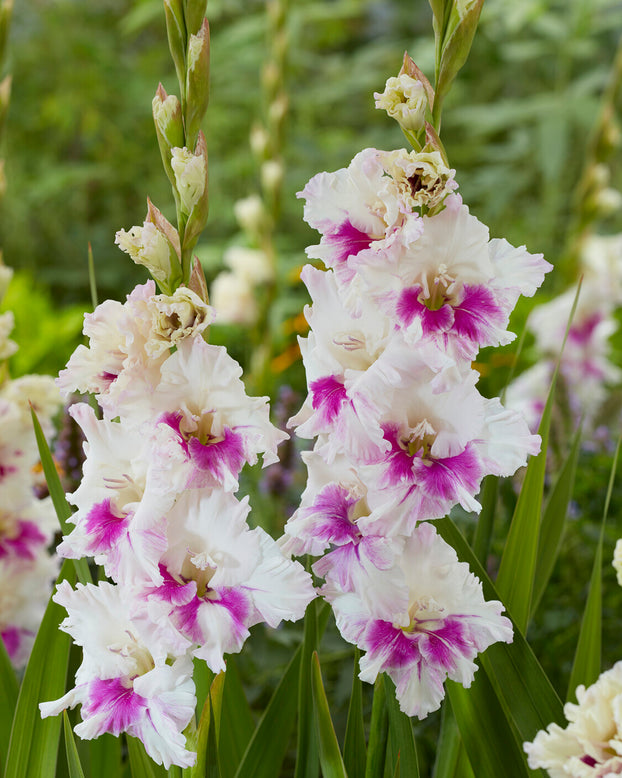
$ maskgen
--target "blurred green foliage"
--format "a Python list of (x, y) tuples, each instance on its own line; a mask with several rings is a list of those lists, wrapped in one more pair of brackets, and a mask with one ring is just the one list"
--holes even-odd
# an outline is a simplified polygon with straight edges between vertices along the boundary
[[(4, 262), (23, 271), (13, 281), (2, 308), (15, 310), (18, 351), (11, 372), (57, 372), (77, 342), (82, 310), (90, 308), (86, 246), (93, 245), (99, 297), (123, 298), (145, 275), (113, 244), (116, 230), (143, 223), (147, 195), (171, 219), (174, 202), (161, 164), (151, 118), (151, 100), (159, 81), (174, 92), (174, 74), (168, 51), (161, 0), (36, 1), (16, 4), (10, 44), (13, 87), (6, 148), (8, 189), (0, 218)], [(575, 205), (574, 194), (622, 27), (622, 4), (617, 0), (486, 0), (470, 56), (445, 103), (442, 137), (466, 203), (492, 233), (547, 257), (557, 268), (546, 281), (544, 296), (560, 290), (567, 282), (562, 268)], [(269, 319), (284, 352), (296, 338), (296, 315), (307, 299), (296, 273), (305, 260), (304, 248), (319, 238), (302, 220), (302, 203), (294, 196), (316, 172), (344, 167), (363, 147), (396, 148), (405, 145), (399, 126), (375, 109), (372, 94), (399, 70), (405, 49), (431, 79), (435, 52), (428, 0), (298, 0), (290, 3), (287, 85), (290, 101), (283, 154), (286, 164), (282, 210), (276, 233), (280, 273), (280, 293)], [(259, 189), (257, 164), (247, 144), (251, 125), (262, 112), (261, 69), (266, 53), (264, 0), (209, 0), (208, 11), (212, 33), (212, 92), (205, 129), (210, 157), (210, 219), (198, 249), (209, 282), (221, 268), (224, 249), (245, 240), (233, 216), (233, 202)], [(560, 563), (532, 631), (537, 652), (559, 689), (563, 692), (576, 640), (608, 472), (609, 454), (584, 453), (576, 491), (576, 521), (570, 522)], [(294, 630), (255, 629), (255, 639), (238, 660), (253, 704), (260, 704), (299, 637)], [(344, 727), (351, 671), (342, 654), (349, 651), (329, 626), (322, 662), (335, 695), (337, 727)], [(498, 393), (508, 379), (514, 345), (481, 355), (483, 391)], [(605, 577), (605, 665), (619, 658), (619, 639), (613, 629), (619, 592), (610, 568)], [(247, 476), (258, 520), (276, 532), (283, 521), (255, 472)], [(246, 367), (252, 360), (251, 340), (244, 326), (214, 327), (212, 340), (224, 342)], [(433, 717), (418, 727), (423, 768), (433, 760), (437, 720)], [(299, 362), (274, 375), (274, 387), (287, 382), (303, 393), (304, 377)], [(510, 516), (515, 493), (509, 483), (503, 487), (497, 523), (502, 534)], [(611, 185), (622, 189), (622, 152), (611, 161)], [(511, 329), (522, 330), (532, 300), (520, 303)], [(622, 232), (622, 216), (618, 211), (600, 225), (605, 232)], [(622, 489), (615, 489), (610, 516), (620, 515)], [(617, 531), (612, 520), (605, 556), (608, 560)], [(529, 339), (520, 359), (530, 361)], [(292, 475), (298, 488), (303, 474)]]

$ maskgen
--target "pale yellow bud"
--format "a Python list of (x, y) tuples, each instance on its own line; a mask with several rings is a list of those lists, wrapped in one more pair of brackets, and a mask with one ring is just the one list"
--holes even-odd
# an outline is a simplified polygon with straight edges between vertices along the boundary
[(157, 228), (152, 222), (145, 222), (144, 226), (134, 226), (128, 231), (120, 230), (116, 233), (115, 242), (120, 248), (130, 256), (135, 263), (145, 266), (154, 278), (166, 287), (170, 285), (171, 280), (178, 276), (178, 260), (176, 254), (168, 240)]
[(261, 232), (266, 216), (263, 203), (259, 195), (255, 194), (237, 201), (234, 205), (234, 213), (236, 218), (242, 229), (254, 235)]
[(263, 158), (268, 148), (269, 142), (269, 138), (268, 134), (263, 126), (259, 124), (254, 124), (251, 130), (249, 138), (250, 146), (253, 153), (259, 158)]
[(250, 282), (234, 273), (222, 272), (213, 281), (210, 294), (210, 299), (215, 310), (217, 323), (235, 323), (249, 325), (255, 323), (258, 315), (257, 307)]
[(180, 197), (183, 210), (186, 214), (190, 214), (205, 192), (206, 170), (206, 164), (203, 155), (196, 156), (188, 148), (172, 148), (171, 164), (175, 177), (176, 187)]
[(271, 263), (265, 252), (259, 249), (253, 249), (240, 246), (231, 246), (224, 254), (224, 262), (233, 272), (238, 277), (244, 278), (252, 285), (263, 283), (272, 280), (274, 276), (274, 271)]
[(18, 350), (17, 344), (8, 338), (14, 326), (14, 320), (13, 313), (10, 311), (0, 315), (0, 359), (3, 360), (8, 358)]
[(274, 192), (278, 190), (282, 182), (284, 173), (282, 163), (277, 160), (268, 160), (262, 164), (260, 172), (261, 181), (263, 189), (268, 192)]
[(13, 276), (13, 269), (1, 263), (1, 251), (0, 253), (0, 301), (4, 298), (9, 284)]
[(622, 587), (622, 539), (618, 539), (615, 546), (613, 560), (612, 564), (616, 572), (618, 584)]
[(384, 93), (374, 93), (376, 108), (384, 110), (405, 129), (416, 132), (422, 129), (425, 123), (425, 115), (428, 104), (426, 92), (423, 84), (406, 73), (402, 73), (398, 76), (389, 78), (386, 83)]

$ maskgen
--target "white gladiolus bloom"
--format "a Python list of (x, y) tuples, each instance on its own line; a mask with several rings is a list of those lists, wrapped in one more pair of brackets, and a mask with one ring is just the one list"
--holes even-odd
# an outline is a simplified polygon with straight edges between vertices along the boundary
[(591, 687), (578, 686), (576, 692), (577, 704), (565, 703), (564, 713), (569, 723), (565, 729), (554, 723), (538, 733), (533, 742), (525, 743), (524, 748), (528, 756), (528, 764), (532, 769), (545, 768), (551, 778), (605, 778), (622, 774), (622, 662), (618, 662), (609, 670), (601, 674), (598, 680)]
[(131, 592), (108, 583), (80, 585), (73, 591), (66, 581), (62, 581), (53, 600), (67, 609), (68, 616), (60, 625), (61, 629), (71, 635), (75, 643), (83, 647), (83, 661), (76, 673), (76, 686), (59, 700), (39, 704), (42, 717), (56, 715), (81, 703), (82, 722), (76, 726), (75, 733), (84, 739), (93, 739), (107, 732), (117, 736), (123, 731), (141, 739), (147, 752), (157, 763), (169, 768), (172, 763), (186, 768), (195, 763), (197, 755), (187, 750), (183, 731), (193, 717), (196, 701), (190, 657), (172, 654), (147, 620), (133, 618)]
[(274, 276), (274, 269), (268, 257), (264, 251), (240, 246), (232, 246), (225, 251), (223, 259), (224, 263), (232, 270), (236, 277), (243, 279), (254, 285), (266, 282), (272, 280)]

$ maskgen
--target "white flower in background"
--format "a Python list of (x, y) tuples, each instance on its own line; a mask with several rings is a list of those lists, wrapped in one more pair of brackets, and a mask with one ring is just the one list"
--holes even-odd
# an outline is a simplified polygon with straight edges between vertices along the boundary
[(147, 620), (132, 617), (132, 593), (103, 581), (97, 586), (80, 584), (73, 591), (66, 580), (59, 585), (53, 600), (67, 609), (68, 615), (59, 627), (72, 636), (75, 643), (83, 647), (83, 662), (76, 671), (76, 687), (56, 701), (40, 703), (41, 717), (57, 715), (65, 709), (81, 704), (82, 721), (74, 730), (82, 739), (93, 739), (107, 732), (117, 736), (123, 731), (140, 739), (151, 758), (168, 769), (172, 763), (186, 768), (195, 763), (197, 755), (187, 750), (183, 731), (193, 718), (196, 701), (190, 656), (173, 654)]
[(616, 545), (614, 550), (614, 554), (612, 564), (616, 572), (618, 584), (622, 587), (622, 538), (617, 540)]
[(601, 309), (607, 309), (612, 305), (618, 305), (622, 303), (622, 234), (608, 235), (594, 235), (589, 236), (583, 243), (581, 253), (581, 265), (584, 275), (584, 285), (596, 288), (601, 292)]
[(0, 315), (0, 361), (8, 358), (17, 351), (18, 347), (16, 343), (9, 338), (9, 336), (14, 326), (14, 317), (12, 311), (8, 311), (5, 313)]
[(387, 80), (383, 93), (374, 93), (375, 107), (384, 110), (404, 128), (416, 132), (423, 128), (425, 119), (425, 114), (428, 103), (426, 92), (423, 83), (403, 72), (397, 77), (392, 77)]
[(0, 302), (4, 298), (10, 282), (13, 276), (14, 272), (12, 268), (3, 264), (2, 263), (2, 256), (0, 251)]
[(468, 565), (458, 561), (455, 551), (439, 537), (431, 524), (422, 523), (407, 540), (397, 562), (401, 575), (401, 584), (396, 587), (392, 585), (379, 602), (386, 602), (392, 594), (392, 606), (371, 607), (355, 592), (342, 592), (332, 582), (324, 587), (323, 593), (332, 604), (339, 629), (344, 638), (366, 652), (360, 662), (360, 679), (373, 683), (380, 672), (385, 672), (394, 680), (401, 710), (408, 715), (422, 718), (439, 707), (444, 695), (443, 683), (448, 678), (469, 687), (477, 670), (474, 660), (477, 654), (496, 641), (512, 642), (512, 623), (501, 615), (503, 604), (497, 601), (485, 602), (481, 583), (469, 570)]
[(21, 668), (26, 664), (49, 599), (53, 583), (58, 573), (58, 558), (50, 555), (47, 551), (47, 545), (32, 546), (28, 556), (11, 553), (0, 557), (0, 636), (14, 667)]
[(254, 194), (234, 202), (234, 211), (235, 217), (242, 229), (252, 235), (256, 235), (261, 233), (263, 224), (267, 216), (263, 202), (258, 194)]
[(225, 251), (223, 258), (224, 264), (229, 267), (236, 276), (245, 280), (254, 285), (270, 281), (274, 278), (274, 269), (268, 257), (264, 251), (259, 249), (253, 249), (241, 246), (232, 246)]
[(201, 199), (205, 191), (206, 175), (206, 161), (202, 154), (196, 155), (186, 147), (180, 148), (176, 147), (171, 150), (171, 166), (174, 172), (176, 187), (181, 199), (183, 211), (187, 214), (191, 213), (194, 207)]
[(554, 723), (538, 733), (533, 742), (525, 743), (524, 748), (528, 756), (528, 763), (531, 769), (545, 768), (552, 778), (608, 778), (622, 774), (622, 662), (618, 662), (609, 670), (601, 674), (598, 680), (587, 689), (582, 684), (576, 688), (577, 704), (565, 703), (564, 713), (569, 723), (565, 729)]
[(24, 495), (32, 495), (33, 477), (32, 470), (39, 460), (39, 456), (35, 438), (31, 428), (31, 421), (25, 426), (19, 407), (14, 403), (0, 398), (0, 503), (8, 507), (23, 502)]
[(228, 272), (222, 272), (213, 280), (210, 291), (210, 300), (216, 312), (218, 324), (236, 324), (251, 325), (255, 323), (258, 315), (258, 311), (252, 284), (243, 276)]
[(2, 385), (0, 392), (0, 398), (13, 403), (18, 407), (25, 430), (29, 430), (32, 426), (31, 407), (35, 412), (47, 438), (51, 437), (54, 431), (52, 419), (62, 408), (63, 399), (54, 379), (49, 375), (29, 374), (11, 380)]

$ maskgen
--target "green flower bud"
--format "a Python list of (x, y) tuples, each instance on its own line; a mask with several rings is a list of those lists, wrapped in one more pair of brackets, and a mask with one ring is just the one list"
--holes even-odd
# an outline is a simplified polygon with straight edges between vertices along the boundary
[(206, 18), (197, 35), (191, 35), (188, 44), (186, 82), (186, 113), (185, 118), (186, 142), (190, 147), (194, 147), (209, 101), (209, 63), (210, 49), (209, 26)]

